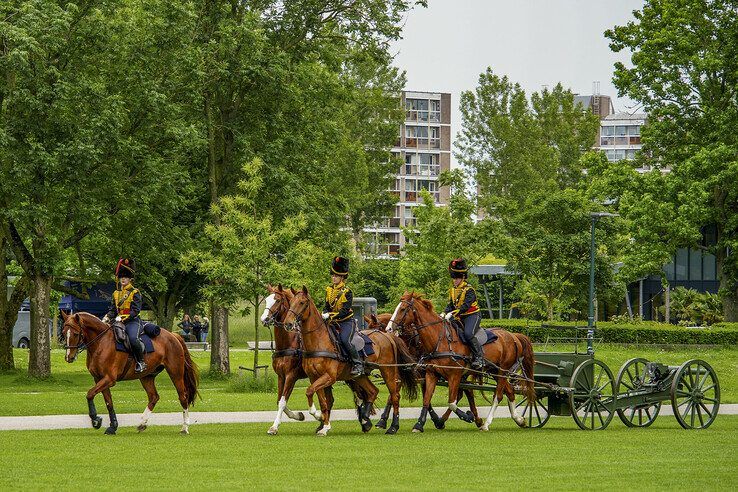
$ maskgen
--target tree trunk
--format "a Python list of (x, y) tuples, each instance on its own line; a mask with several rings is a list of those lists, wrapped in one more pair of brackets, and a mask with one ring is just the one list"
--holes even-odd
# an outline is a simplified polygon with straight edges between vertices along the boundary
[(551, 297), (547, 297), (546, 303), (547, 315), (547, 320), (550, 322), (554, 320), (554, 314), (553, 309), (554, 301)]
[(258, 313), (259, 305), (259, 298), (257, 293), (254, 300), (254, 316), (255, 330), (254, 341), (255, 345), (254, 352), (254, 365), (253, 367), (254, 371), (254, 375), (259, 374), (257, 373), (259, 350), (259, 311)]
[(724, 321), (729, 322), (738, 322), (738, 283), (730, 280), (724, 272), (724, 265), (727, 259), (727, 253), (725, 248), (719, 248), (716, 252), (716, 264), (718, 277), (720, 282), (719, 287), (719, 292), (721, 296), (723, 304), (723, 313)]
[(7, 239), (0, 228), (0, 371), (10, 370), (14, 369), (14, 363), (12, 345), (12, 337), (14, 324), (6, 324), (8, 311), (13, 309), (7, 295), (8, 289), (8, 284), (6, 258)]
[(212, 338), (211, 349), (211, 358), (210, 371), (215, 373), (226, 374), (230, 374), (229, 351), (228, 322), (228, 309), (221, 306), (213, 306), (213, 313), (211, 321)]
[(31, 289), (31, 298), (30, 327), (31, 335), (28, 372), (30, 376), (38, 378), (47, 378), (51, 375), (50, 360), (49, 308), (50, 307), (51, 277), (36, 274), (32, 280)]

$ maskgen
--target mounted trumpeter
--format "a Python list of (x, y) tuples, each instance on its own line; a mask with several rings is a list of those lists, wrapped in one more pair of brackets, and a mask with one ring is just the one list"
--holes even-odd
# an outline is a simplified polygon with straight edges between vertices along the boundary
[(479, 339), (480, 333), (486, 340), (486, 334), (480, 330), (481, 317), (475, 289), (467, 282), (468, 270), (466, 262), (462, 257), (451, 261), (448, 267), (449, 274), (452, 279), (452, 285), (449, 291), (449, 301), (443, 313), (442, 317), (447, 320), (458, 319), (463, 326), (464, 341), (468, 344), (472, 352), (472, 368), (481, 370), (485, 365), (485, 361), (482, 348), (482, 344)]

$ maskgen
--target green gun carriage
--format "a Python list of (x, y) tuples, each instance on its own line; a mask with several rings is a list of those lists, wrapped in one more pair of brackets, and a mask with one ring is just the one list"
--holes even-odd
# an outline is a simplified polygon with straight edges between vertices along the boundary
[[(533, 403), (524, 397), (515, 403), (518, 410), (524, 417), (529, 427), (536, 428), (544, 426), (551, 415), (572, 416), (577, 425), (583, 430), (597, 430), (606, 428), (616, 413), (623, 423), (630, 427), (649, 427), (660, 413), (662, 402), (669, 400), (675, 417), (684, 429), (700, 429), (709, 427), (717, 416), (720, 402), (720, 386), (714, 369), (704, 360), (692, 359), (678, 366), (670, 366), (640, 358), (629, 359), (620, 369), (615, 378), (605, 363), (596, 359), (593, 354), (578, 353), (576, 338), (574, 352), (535, 352), (535, 375), (537, 400)], [(511, 375), (510, 380), (518, 393), (518, 386)]]

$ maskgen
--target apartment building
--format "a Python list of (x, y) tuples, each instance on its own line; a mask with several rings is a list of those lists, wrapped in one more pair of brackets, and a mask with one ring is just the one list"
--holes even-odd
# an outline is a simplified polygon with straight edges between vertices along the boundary
[(393, 216), (387, 217), (381, 222), (365, 229), (370, 254), (379, 257), (394, 257), (399, 255), (406, 241), (401, 227), (413, 227), (416, 221), (414, 210), (423, 203), (420, 192), (424, 189), (429, 191), (438, 205), (448, 205), (449, 195), (449, 187), (441, 187), (438, 182), (441, 172), (450, 169), (451, 147), (451, 130), (450, 126), (451, 106), (451, 94), (445, 93), (404, 91), (400, 102), (405, 109), (405, 122), (400, 126), (398, 138), (392, 150), (393, 155), (402, 163), (398, 171), (391, 191), (398, 199)]

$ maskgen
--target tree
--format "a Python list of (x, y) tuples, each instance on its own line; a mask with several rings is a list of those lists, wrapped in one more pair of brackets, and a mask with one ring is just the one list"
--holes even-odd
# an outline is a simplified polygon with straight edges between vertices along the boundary
[[(479, 188), (479, 206), (488, 215), (483, 222), (487, 224), (491, 235), (487, 239), (493, 246), (495, 256), (505, 258), (509, 267), (522, 277), (517, 289), (529, 311), (540, 314), (551, 320), (582, 308), (588, 282), (589, 236), (589, 212), (603, 208), (590, 201), (586, 193), (587, 178), (584, 171), (593, 157), (588, 153), (594, 141), (599, 123), (596, 116), (575, 105), (572, 93), (558, 84), (553, 89), (531, 94), (530, 101), (520, 86), (488, 70), (479, 76), (479, 85), (475, 90), (461, 93), (462, 122), (457, 155), (461, 162), (472, 171)], [(612, 224), (601, 224), (598, 231), (599, 246), (597, 278), (601, 293), (609, 285), (612, 275), (606, 252), (613, 250)]]
[[(631, 229), (634, 239), (653, 251), (647, 255), (650, 264), (671, 256), (676, 247), (691, 247), (705, 250), (716, 255), (725, 321), (738, 321), (738, 255), (728, 253), (738, 248), (738, 139), (735, 130), (738, 120), (738, 10), (734, 1), (678, 0), (648, 0), (642, 10), (634, 12), (635, 20), (606, 32), (612, 51), (619, 52), (626, 49), (632, 52), (632, 69), (617, 62), (613, 81), (620, 93), (640, 102), (650, 117), (642, 132), (643, 150), (639, 158), (640, 162), (668, 172), (665, 176), (651, 175), (630, 178), (640, 186), (657, 192), (649, 198), (660, 212), (653, 216), (648, 208), (636, 205), (634, 196), (626, 189), (620, 189), (622, 214), (635, 227)], [(706, 225), (717, 229), (716, 245), (703, 244), (701, 230)]]

